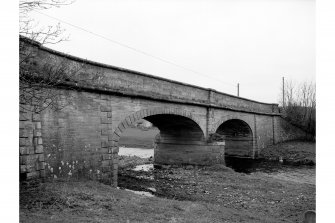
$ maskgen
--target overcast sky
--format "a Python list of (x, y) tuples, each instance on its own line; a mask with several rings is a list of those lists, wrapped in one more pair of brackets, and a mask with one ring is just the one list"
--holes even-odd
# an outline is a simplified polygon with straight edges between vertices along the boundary
[[(277, 103), (279, 99), (282, 77), (299, 82), (315, 80), (315, 0), (174, 0), (101, 0), (97, 1), (87, 0), (78, 0), (71, 5), (53, 9), (43, 10), (42, 12), (115, 41), (198, 72), (196, 73), (161, 61), (134, 51), (61, 22), (67, 33), (70, 37), (69, 41), (47, 46), (53, 49), (91, 60), (167, 78), (191, 84), (215, 89), (222, 92), (236, 95), (236, 85), (240, 82), (240, 96), (264, 102)], [(58, 24), (55, 20), (36, 13), (30, 15), (38, 21), (40, 26)]]

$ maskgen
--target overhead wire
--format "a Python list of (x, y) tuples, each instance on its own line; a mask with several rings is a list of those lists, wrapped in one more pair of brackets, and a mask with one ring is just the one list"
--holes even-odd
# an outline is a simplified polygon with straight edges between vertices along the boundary
[(236, 87), (237, 86), (223, 81), (219, 79), (202, 73), (189, 68), (178, 64), (169, 60), (154, 55), (138, 49), (128, 45), (104, 36), (100, 34), (96, 33), (82, 27), (73, 24), (63, 20), (34, 9), (33, 11), (34, 11), (45, 16), (58, 21), (65, 24), (91, 34), (92, 35), (96, 36), (123, 47), (136, 52), (145, 56), (153, 58), (160, 61), (180, 68), (205, 77), (218, 81), (223, 84)]

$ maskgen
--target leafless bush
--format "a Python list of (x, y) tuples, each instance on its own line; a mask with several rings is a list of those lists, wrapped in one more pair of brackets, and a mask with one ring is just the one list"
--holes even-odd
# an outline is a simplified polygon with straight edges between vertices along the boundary
[(46, 27), (41, 27), (37, 22), (30, 18), (29, 13), (36, 10), (43, 10), (51, 8), (60, 7), (60, 6), (72, 4), (75, 1), (67, 0), (19, 0), (19, 31), (20, 35), (27, 37), (31, 39), (39, 42), (43, 44), (55, 44), (68, 39), (64, 34), (65, 30), (61, 28), (59, 23), (55, 25), (50, 25)]
[(303, 129), (309, 133), (315, 138), (316, 128), (316, 86), (314, 82), (304, 82), (297, 84), (291, 81), (286, 81), (284, 85), (284, 101), (282, 101), (282, 105), (284, 110), (284, 116), (288, 121), (297, 126)]
[(67, 82), (75, 82), (74, 77), (81, 69), (83, 65), (79, 64), (80, 65), (70, 64), (67, 60), (53, 61), (52, 58), (46, 58), (43, 66), (37, 65), (31, 49), (23, 42), (20, 43), (19, 76), (19, 93), (20, 107), (24, 110), (28, 110), (39, 114), (43, 109), (49, 108), (56, 110), (62, 109), (65, 105), (58, 103), (60, 95), (61, 94), (53, 89), (62, 85)]
[(65, 81), (67, 81), (79, 71), (80, 67), (75, 67), (71, 66), (64, 61), (59, 63), (46, 62), (44, 66), (36, 66), (36, 61), (34, 61), (34, 51), (21, 41), (25, 37), (35, 43), (37, 42), (42, 45), (47, 44), (55, 44), (68, 39), (63, 35), (64, 31), (59, 24), (46, 27), (39, 27), (38, 23), (33, 20), (29, 17), (29, 13), (34, 10), (41, 10), (70, 4), (74, 1), (64, 0), (19, 0), (19, 6), (20, 18), (19, 23), (20, 27), (19, 32), (20, 37), (19, 56), (19, 80), (20, 102), (20, 107), (23, 109), (32, 111), (38, 113), (47, 108), (57, 109), (61, 109), (61, 107), (57, 102), (57, 98), (61, 95), (52, 89), (52, 88), (59, 85)]

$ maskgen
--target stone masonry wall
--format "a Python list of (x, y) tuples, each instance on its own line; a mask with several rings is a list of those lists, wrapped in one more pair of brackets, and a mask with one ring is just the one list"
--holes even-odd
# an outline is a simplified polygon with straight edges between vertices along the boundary
[(272, 114), (279, 114), (278, 105), (259, 102), (223, 93), (213, 90), (174, 81), (126, 69), (103, 64), (86, 60), (52, 50), (37, 44), (33, 44), (22, 38), (21, 41), (30, 46), (30, 49), (36, 56), (35, 66), (40, 68), (47, 64), (57, 65), (58, 64), (65, 64), (71, 67), (76, 67), (80, 68), (76, 75), (72, 75), (68, 84), (85, 87), (92, 89), (98, 89), (131, 96), (138, 96), (170, 101), (174, 101), (202, 105), (210, 105), (215, 107), (245, 111)]
[(45, 172), (47, 177), (58, 178), (79, 178), (81, 177), (100, 180), (108, 179), (114, 184), (117, 180), (117, 171), (118, 161), (117, 157), (118, 149), (113, 133), (117, 132), (121, 134), (120, 130), (124, 129), (124, 125), (135, 121), (140, 115), (149, 114), (142, 111), (146, 109), (151, 109), (152, 113), (156, 111), (160, 114), (165, 112), (170, 114), (180, 111), (180, 115), (188, 115), (197, 122), (204, 134), (206, 129), (206, 109), (201, 107), (174, 104), (120, 96), (81, 91), (60, 89), (55, 89), (59, 94), (59, 104), (62, 109), (58, 111), (49, 109), (42, 112), (40, 116), (41, 120), (43, 139), (45, 158)]
[(46, 176), (54, 178), (85, 178), (101, 180), (111, 183), (113, 170), (112, 166), (117, 164), (117, 159), (115, 154), (114, 157), (108, 139), (112, 129), (112, 107), (106, 96), (102, 94), (58, 89), (59, 93), (58, 104), (63, 107), (61, 110), (53, 110), (49, 109), (42, 112), (41, 116), (42, 126), (42, 131), (44, 138), (44, 150), (46, 158)]
[(299, 139), (304, 139), (308, 138), (308, 134), (299, 128), (294, 126), (281, 117), (275, 117), (273, 118), (275, 137), (274, 144), (281, 142), (282, 142)]
[(19, 115), (19, 149), (20, 179), (23, 180), (41, 178), (45, 177), (45, 161), (43, 143), (41, 128), (41, 122), (40, 115), (29, 111), (31, 106), (20, 104)]
[[(118, 150), (118, 138), (122, 135), (122, 131), (133, 122), (149, 115), (162, 114), (174, 114), (192, 119), (199, 126), (205, 137), (214, 132), (224, 122), (231, 119), (239, 119), (248, 124), (253, 134), (253, 152), (257, 154), (264, 146), (302, 136), (299, 131), (293, 128), (278, 117), (264, 116), (218, 109), (212, 109), (209, 116), (205, 107), (168, 103), (144, 99), (73, 90), (55, 89), (59, 94), (58, 104), (64, 108), (58, 111), (48, 109), (39, 114), (33, 114), (20, 109), (20, 175), (28, 179), (45, 176), (55, 178), (78, 178), (82, 177), (91, 179), (104, 180), (111, 184), (116, 185), (117, 180), (118, 162), (117, 156)], [(207, 151), (214, 155), (208, 154), (207, 158), (216, 157), (214, 153), (218, 149), (211, 149), (209, 144)], [(188, 160), (185, 155), (183, 160)], [(187, 151), (192, 148), (188, 146)], [(200, 152), (196, 148), (195, 152)]]

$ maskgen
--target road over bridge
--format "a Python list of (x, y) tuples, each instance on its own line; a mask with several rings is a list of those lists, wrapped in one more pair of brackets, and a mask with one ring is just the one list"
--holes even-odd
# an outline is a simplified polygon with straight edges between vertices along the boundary
[[(69, 77), (50, 90), (57, 93), (57, 103), (62, 109), (47, 109), (37, 114), (26, 110), (30, 106), (21, 102), (20, 117), (20, 171), (22, 179), (47, 176), (59, 177), (80, 175), (94, 178), (110, 180), (115, 186), (117, 181), (118, 157), (118, 142), (124, 131), (140, 119), (144, 119), (150, 122), (160, 130), (160, 135), (156, 138), (155, 162), (161, 164), (189, 164), (210, 165), (216, 163), (224, 163), (224, 154), (256, 158), (266, 146), (287, 140), (303, 137), (304, 133), (285, 122), (282, 118), (277, 104), (267, 104), (227, 94), (213, 90), (174, 81), (130, 70), (82, 59), (46, 48), (37, 43), (21, 37), (20, 42), (26, 52), (30, 52), (32, 56), (29, 62), (34, 70), (47, 71), (46, 67), (65, 67), (64, 72), (69, 72)], [(225, 136), (223, 142), (213, 141), (211, 136), (215, 133)]]

